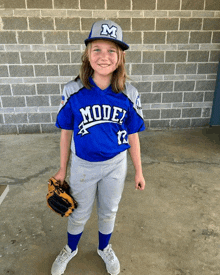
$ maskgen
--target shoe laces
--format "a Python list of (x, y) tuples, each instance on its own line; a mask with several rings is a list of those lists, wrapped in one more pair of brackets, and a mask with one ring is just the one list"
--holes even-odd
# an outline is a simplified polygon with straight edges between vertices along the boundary
[(115, 254), (113, 250), (111, 245), (107, 245), (109, 246), (104, 250), (105, 257), (106, 255), (107, 260), (113, 262), (115, 259)]
[(57, 261), (61, 262), (65, 262), (67, 260), (70, 255), (70, 253), (66, 250), (65, 246), (60, 253), (60, 254), (57, 259)]

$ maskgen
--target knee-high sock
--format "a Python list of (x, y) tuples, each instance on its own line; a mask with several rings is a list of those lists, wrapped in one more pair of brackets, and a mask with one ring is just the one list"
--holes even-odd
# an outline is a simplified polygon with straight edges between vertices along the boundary
[(101, 234), (103, 233), (99, 232), (99, 250), (104, 250), (102, 249), (106, 248), (109, 243), (112, 233), (105, 235), (107, 234)]
[(71, 249), (72, 251), (76, 250), (77, 247), (83, 232), (79, 233), (81, 234), (73, 235), (68, 232), (67, 233), (68, 241), (68, 245)]

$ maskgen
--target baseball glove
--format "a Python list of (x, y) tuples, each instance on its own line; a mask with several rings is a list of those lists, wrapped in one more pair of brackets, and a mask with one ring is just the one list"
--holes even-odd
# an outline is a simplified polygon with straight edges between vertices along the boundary
[(52, 177), (52, 178), (49, 179), (48, 184), (48, 192), (46, 196), (47, 203), (48, 207), (63, 217), (64, 216), (68, 217), (73, 211), (77, 207), (77, 203), (74, 199), (70, 194), (70, 188), (67, 182), (65, 180), (62, 185), (61, 182)]

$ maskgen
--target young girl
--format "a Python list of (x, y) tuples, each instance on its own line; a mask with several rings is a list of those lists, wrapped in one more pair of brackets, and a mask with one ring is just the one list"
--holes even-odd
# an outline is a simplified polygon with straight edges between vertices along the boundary
[(78, 252), (78, 244), (86, 223), (90, 217), (95, 199), (97, 200), (97, 205), (99, 232), (99, 245), (97, 251), (106, 264), (106, 269), (109, 274), (115, 275), (120, 273), (120, 263), (109, 243), (114, 227), (116, 215), (123, 190), (127, 166), (127, 150), (129, 150), (135, 169), (135, 188), (141, 190), (145, 189), (145, 182), (142, 172), (138, 132), (145, 129), (138, 92), (134, 87), (126, 82), (125, 61), (125, 51), (130, 47), (123, 42), (121, 26), (109, 20), (102, 20), (93, 24), (89, 37), (85, 40), (86, 48), (82, 58), (82, 64), (79, 76), (74, 80), (65, 85), (59, 112), (57, 116), (56, 126), (61, 128), (60, 153), (60, 169), (54, 177), (62, 182), (65, 178), (71, 148), (72, 156), (71, 171), (69, 180), (72, 194), (78, 203), (78, 207), (69, 218), (67, 231), (68, 243), (62, 250), (53, 264), (51, 271), (52, 275), (59, 275), (63, 274), (68, 263)]

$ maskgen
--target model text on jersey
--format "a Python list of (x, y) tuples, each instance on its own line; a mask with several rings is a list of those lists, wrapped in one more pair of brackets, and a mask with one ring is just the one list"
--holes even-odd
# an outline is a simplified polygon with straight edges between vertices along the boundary
[(83, 120), (79, 125), (80, 132), (79, 130), (78, 134), (84, 135), (89, 133), (87, 129), (96, 125), (104, 123), (116, 123), (122, 125), (124, 119), (127, 111), (119, 107), (107, 105), (95, 105), (91, 106), (86, 106), (86, 107), (79, 110), (82, 116)]

